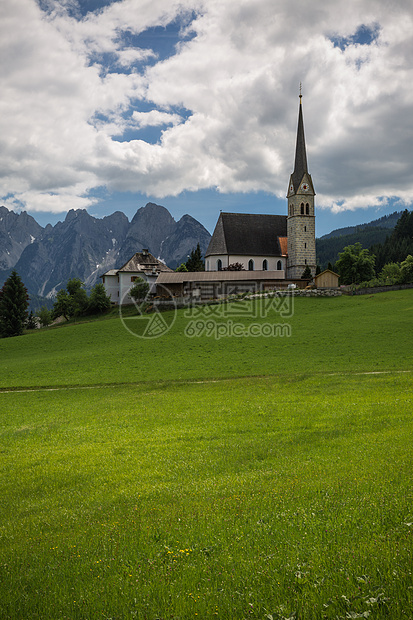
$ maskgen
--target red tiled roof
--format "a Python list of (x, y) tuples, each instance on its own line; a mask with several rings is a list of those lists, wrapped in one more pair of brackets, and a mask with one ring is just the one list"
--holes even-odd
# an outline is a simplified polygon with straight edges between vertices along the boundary
[(281, 255), (283, 256), (287, 256), (288, 254), (288, 238), (286, 237), (278, 237), (278, 239), (281, 251)]

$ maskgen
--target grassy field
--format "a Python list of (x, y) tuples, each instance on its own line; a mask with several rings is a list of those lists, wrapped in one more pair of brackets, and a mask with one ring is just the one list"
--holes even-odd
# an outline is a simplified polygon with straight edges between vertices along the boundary
[[(146, 340), (132, 336), (120, 320), (97, 321), (32, 332), (24, 337), (0, 341), (0, 388), (42, 386), (114, 384), (143, 381), (180, 380), (300, 373), (311, 373), (412, 369), (412, 335), (413, 293), (409, 290), (369, 296), (295, 299), (292, 317), (287, 306), (285, 316), (270, 311), (266, 317), (258, 302), (209, 309), (204, 317), (189, 318), (183, 310), (178, 312), (175, 323), (165, 337)], [(215, 332), (209, 337), (207, 328), (191, 338), (185, 336), (185, 331), (192, 323), (196, 326), (201, 319), (206, 326), (212, 320), (219, 326), (234, 322), (244, 325), (266, 325), (272, 322), (290, 325), (291, 337), (229, 337), (215, 338)], [(133, 329), (136, 321), (132, 318), (124, 322)]]
[(192, 318), (180, 310), (172, 329), (162, 338), (145, 340), (131, 336), (118, 318), (51, 329), (0, 341), (0, 471), (0, 618), (20, 619), (220, 619), (303, 620), (362, 618), (413, 619), (412, 538), (413, 521), (412, 378), (412, 290), (365, 297), (296, 300), (293, 316), (266, 315), (249, 304), (214, 315), (216, 324), (233, 321), (248, 327), (276, 322), (290, 325), (290, 337), (214, 337), (219, 332), (200, 328), (191, 338), (184, 335)]

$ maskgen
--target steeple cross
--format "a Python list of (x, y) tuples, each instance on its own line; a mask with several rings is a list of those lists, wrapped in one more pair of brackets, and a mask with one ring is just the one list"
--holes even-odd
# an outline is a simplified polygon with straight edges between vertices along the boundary
[(299, 94), (300, 92), (299, 96), (301, 101), (302, 95), (302, 84), (300, 80), (300, 85), (299, 90), (300, 88)]

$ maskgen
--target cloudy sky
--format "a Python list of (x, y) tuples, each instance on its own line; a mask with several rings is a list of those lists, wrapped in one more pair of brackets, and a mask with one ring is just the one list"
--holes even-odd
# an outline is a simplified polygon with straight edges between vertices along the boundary
[(191, 0), (8, 0), (0, 3), (0, 203), (15, 211), (28, 210), (42, 225), (62, 219), (69, 209), (85, 208), (99, 218), (120, 209), (130, 217), (149, 200), (166, 206), (176, 219), (188, 212), (212, 231), (220, 210), (286, 214), (285, 195), (294, 159), (300, 81), (302, 86), (308, 161), (317, 194), (317, 235), (322, 235), (334, 228), (364, 222), (413, 204), (413, 0)]

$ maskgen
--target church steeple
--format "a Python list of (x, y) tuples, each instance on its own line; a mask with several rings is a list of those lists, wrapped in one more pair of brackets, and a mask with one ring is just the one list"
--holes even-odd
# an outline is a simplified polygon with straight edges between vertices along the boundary
[(298, 123), (297, 131), (296, 146), (294, 170), (290, 177), (289, 189), (287, 195), (289, 197), (293, 195), (305, 193), (307, 195), (311, 194), (315, 195), (313, 186), (311, 176), (308, 172), (304, 127), (302, 105), (301, 83), (300, 86), (300, 97)]
[(290, 177), (289, 189), (287, 194), (288, 202), (287, 230), (288, 242), (287, 277), (291, 279), (301, 278), (308, 267), (314, 276), (316, 267), (315, 240), (315, 215), (314, 202), (315, 194), (311, 177), (308, 171), (303, 119), (301, 85), (300, 86), (300, 99), (294, 170)]
[(297, 192), (299, 185), (302, 180), (305, 173), (308, 173), (306, 150), (303, 119), (302, 106), (302, 96), (300, 92), (299, 116), (298, 121), (295, 161), (294, 171), (292, 175), (292, 180), (295, 192)]

